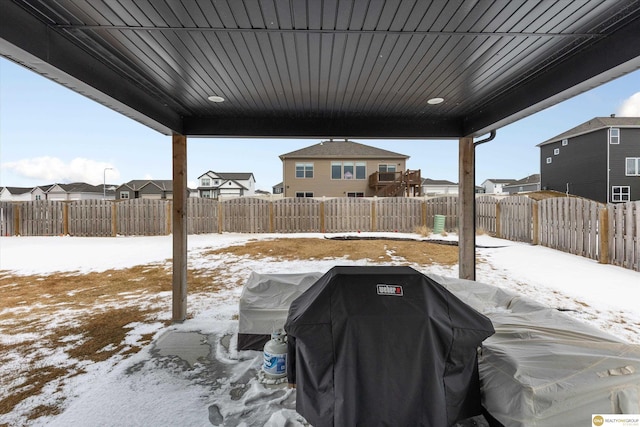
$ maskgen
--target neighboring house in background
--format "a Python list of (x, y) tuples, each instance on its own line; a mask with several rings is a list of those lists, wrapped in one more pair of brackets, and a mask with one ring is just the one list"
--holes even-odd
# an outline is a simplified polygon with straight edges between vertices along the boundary
[(486, 194), (505, 194), (504, 186), (512, 183), (516, 181), (515, 179), (486, 179), (481, 185), (484, 189)]
[(75, 182), (77, 183), (63, 184), (52, 184), (46, 191), (46, 199), (54, 201), (92, 200), (103, 199), (105, 191), (107, 194), (106, 199), (114, 199), (114, 192), (107, 187), (105, 190), (102, 185), (93, 185), (82, 182)]
[(133, 199), (137, 198), (146, 199), (173, 199), (173, 180), (133, 180), (119, 186), (115, 190), (115, 199), (120, 200)]
[(444, 195), (458, 195), (458, 184), (445, 180), (437, 180), (426, 178), (422, 180), (422, 194), (427, 196)]
[(583, 197), (604, 203), (613, 203), (640, 200), (640, 117), (612, 117), (597, 117), (539, 144), (540, 154), (541, 188), (545, 190), (553, 190)]
[(284, 190), (283, 182), (281, 182), (272, 187), (272, 190), (273, 194), (283, 194)]
[(409, 156), (346, 140), (335, 141), (329, 140), (279, 156), (283, 163), (283, 187), (284, 197), (346, 197), (385, 196), (403, 196), (408, 192), (419, 196), (421, 188), (420, 171), (406, 171), (406, 161)]
[(234, 197), (251, 196), (255, 195), (255, 178), (253, 173), (224, 173), (209, 171), (198, 177), (198, 193), (199, 197), (217, 199), (221, 197)]
[(45, 199), (41, 194), (40, 199), (36, 199), (33, 194), (35, 187), (2, 187), (0, 190), (0, 201), (27, 201)]
[(540, 174), (533, 174), (522, 179), (509, 184), (503, 186), (503, 191), (509, 194), (521, 193), (528, 192), (538, 191), (541, 189), (540, 180)]

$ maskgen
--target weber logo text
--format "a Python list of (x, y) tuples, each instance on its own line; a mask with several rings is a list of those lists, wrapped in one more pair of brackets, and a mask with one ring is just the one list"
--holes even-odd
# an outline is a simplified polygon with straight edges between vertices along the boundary
[(402, 296), (403, 296), (403, 290), (402, 286), (397, 285), (383, 284), (378, 284), (377, 287), (377, 294), (379, 295)]

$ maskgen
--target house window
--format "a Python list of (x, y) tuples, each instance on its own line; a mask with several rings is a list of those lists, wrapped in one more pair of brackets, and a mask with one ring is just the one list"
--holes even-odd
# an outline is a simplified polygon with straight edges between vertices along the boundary
[(628, 186), (613, 186), (612, 189), (611, 201), (614, 202), (625, 202), (630, 201), (630, 187)]
[(219, 179), (215, 179), (214, 181), (213, 179), (213, 184), (214, 186), (218, 186), (220, 185), (220, 181)]
[(35, 200), (41, 200), (41, 195), (35, 195)]
[(546, 163), (549, 164), (553, 163), (552, 162), (552, 158), (551, 157), (547, 157), (546, 159)]
[(568, 144), (568, 139), (562, 139), (561, 145), (563, 146), (567, 146)]
[(640, 176), (640, 158), (638, 157), (636, 158), (626, 158), (626, 175), (629, 176)]
[(309, 198), (313, 197), (313, 192), (296, 192), (295, 195), (295, 197), (306, 198), (304, 197)]
[(353, 179), (362, 180), (366, 179), (366, 162), (331, 162), (331, 179), (335, 180), (344, 179), (351, 180)]
[(379, 164), (378, 169), (379, 172), (396, 172), (396, 165), (388, 164)]
[(122, 191), (121, 190), (119, 199), (129, 199), (129, 191)]
[(313, 170), (314, 166), (313, 163), (296, 163), (295, 168), (296, 178), (313, 178)]
[(364, 193), (362, 192), (348, 192), (347, 195), (347, 197), (364, 197)]
[(610, 144), (619, 144), (620, 142), (620, 132), (619, 128), (610, 128), (609, 133), (609, 140)]
[(211, 194), (210, 190), (206, 190), (201, 192), (201, 197), (204, 198), (211, 198)]
[(211, 181), (210, 178), (201, 178), (201, 186), (206, 187), (210, 186), (211, 185)]
[(559, 148), (555, 148), (553, 153), (555, 154), (553, 155), (559, 155), (560, 151), (560, 149)]

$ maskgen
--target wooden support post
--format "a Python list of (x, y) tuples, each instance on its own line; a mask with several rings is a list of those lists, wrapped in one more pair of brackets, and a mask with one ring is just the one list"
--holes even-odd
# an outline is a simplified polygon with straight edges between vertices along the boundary
[(172, 138), (173, 176), (173, 258), (173, 307), (172, 318), (174, 322), (182, 322), (186, 320), (187, 306), (187, 218), (186, 214), (187, 202), (187, 143), (186, 136), (174, 134)]
[(427, 205), (426, 200), (424, 200), (422, 201), (421, 210), (421, 225), (426, 228), (427, 226)]
[(320, 227), (320, 231), (321, 233), (325, 233), (325, 202), (321, 200), (319, 208), (319, 214), (320, 218), (319, 219)]
[(170, 235), (172, 232), (172, 215), (171, 215), (173, 207), (173, 201), (171, 200), (167, 202), (166, 209), (166, 227), (167, 235)]
[(459, 177), (460, 193), (458, 201), (459, 225), (459, 275), (460, 279), (475, 280), (476, 275), (475, 267), (475, 148), (473, 138), (469, 137), (459, 139)]
[(604, 264), (609, 264), (609, 228), (608, 211), (607, 207), (603, 207), (605, 208), (600, 209), (598, 234), (599, 236), (599, 263)]
[(223, 232), (224, 219), (223, 216), (223, 203), (219, 200), (217, 200), (218, 218), (218, 234), (222, 234)]
[(497, 238), (501, 238), (502, 237), (501, 230), (501, 224), (500, 220), (501, 212), (501, 206), (500, 201), (497, 201), (495, 207), (496, 228), (495, 234)]

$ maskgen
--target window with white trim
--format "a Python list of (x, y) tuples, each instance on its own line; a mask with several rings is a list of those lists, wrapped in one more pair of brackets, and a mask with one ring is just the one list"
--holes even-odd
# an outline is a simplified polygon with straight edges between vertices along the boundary
[(201, 178), (201, 186), (206, 187), (210, 186), (211, 185), (211, 181), (210, 178), (206, 177), (208, 178)]
[(309, 198), (314, 197), (313, 194), (313, 192), (296, 192), (295, 195), (295, 197), (305, 198)]
[(348, 180), (354, 179), (358, 180), (362, 180), (366, 179), (366, 162), (331, 162), (331, 180), (339, 180), (343, 179)]
[(560, 151), (560, 149), (559, 148), (555, 148), (553, 154), (555, 155), (559, 155)]
[(295, 166), (295, 174), (296, 178), (313, 178), (314, 163), (296, 163)]
[(547, 157), (546, 159), (546, 163), (549, 164), (553, 163), (552, 162), (552, 157)]
[(626, 158), (626, 175), (629, 176), (640, 176), (640, 157), (630, 157)]
[(568, 144), (568, 139), (562, 139), (561, 145), (563, 146), (567, 146)]
[(364, 193), (362, 192), (348, 192), (347, 195), (347, 197), (364, 197)]
[(614, 202), (625, 202), (630, 201), (630, 186), (612, 186), (611, 201)]
[(396, 172), (396, 165), (394, 164), (379, 164), (378, 167), (378, 171), (381, 172)]
[(618, 128), (610, 128), (609, 131), (609, 143), (612, 144), (619, 144), (620, 142), (620, 129)]
[(122, 191), (121, 190), (119, 199), (129, 199), (129, 191)]

